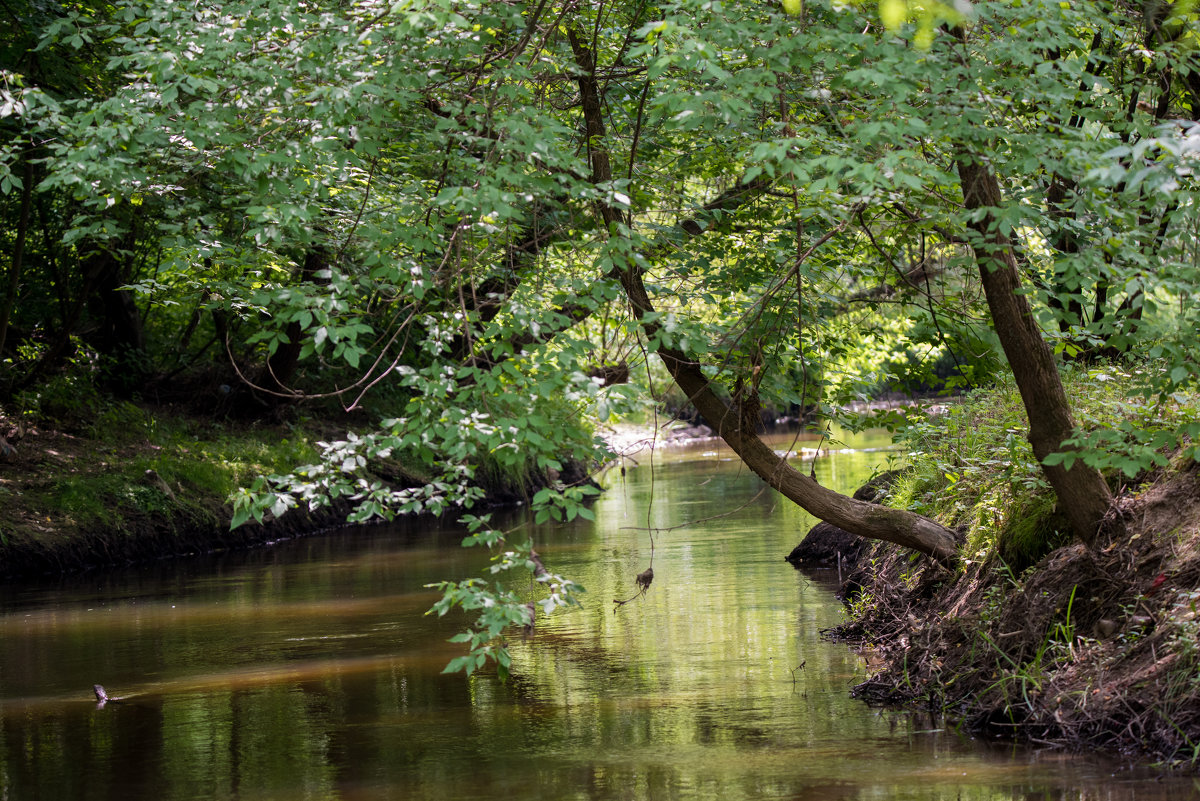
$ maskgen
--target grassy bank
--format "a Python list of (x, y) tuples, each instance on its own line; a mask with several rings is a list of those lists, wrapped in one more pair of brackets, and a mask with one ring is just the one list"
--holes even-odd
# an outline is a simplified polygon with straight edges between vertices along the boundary
[(269, 532), (259, 525), (229, 531), (230, 509), (226, 501), (232, 491), (260, 474), (283, 470), (315, 457), (314, 435), (302, 425), (284, 426), (231, 425), (193, 419), (160, 408), (151, 412), (126, 402), (103, 401), (91, 406), (89, 416), (67, 417), (47, 414), (20, 420), (2, 419), (10, 446), (0, 466), (0, 572), (8, 576), (63, 572), (249, 545), (335, 521), (329, 514), (317, 518), (301, 514), (275, 524)]
[[(4, 437), (0, 468), (0, 577), (29, 576), (69, 572), (255, 545), (342, 524), (351, 508), (345, 501), (313, 513), (297, 508), (264, 524), (250, 523), (231, 530), (231, 494), (263, 475), (282, 473), (318, 459), (318, 441), (340, 437), (362, 420), (303, 419), (273, 424), (216, 421), (161, 407), (152, 408), (90, 395), (84, 398), (44, 396), (33, 413), (20, 417), (0, 415), (0, 436)], [(477, 474), (488, 499), (502, 505), (526, 498), (549, 480), (534, 469), (501, 471), (483, 464)], [(421, 482), (420, 469), (398, 453), (386, 466), (384, 480), (397, 487)]]
[(1118, 499), (1100, 545), (1093, 550), (1072, 542), (1024, 438), (1023, 414), (1014, 388), (1007, 386), (970, 396), (943, 416), (914, 425), (904, 434), (910, 461), (885, 502), (936, 516), (962, 533), (964, 558), (956, 571), (948, 571), (881, 544), (868, 551), (851, 577), (847, 597), (853, 620), (839, 632), (871, 649), (882, 668), (855, 691), (870, 702), (909, 704), (944, 713), (954, 725), (1055, 747), (1115, 750), (1195, 770), (1200, 764), (1200, 467), (1179, 455), (1181, 442), (1162, 442), (1153, 432), (1197, 415), (1196, 398), (1177, 396), (1162, 404), (1128, 399), (1119, 369), (1076, 370), (1068, 379), (1083, 426), (1149, 431), (1130, 435), (1128, 453), (1111, 459), (1104, 471)]

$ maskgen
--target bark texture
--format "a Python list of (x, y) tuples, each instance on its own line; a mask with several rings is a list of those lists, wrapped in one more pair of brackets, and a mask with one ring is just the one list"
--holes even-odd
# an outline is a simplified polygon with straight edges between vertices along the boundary
[(1095, 541), (1100, 526), (1113, 500), (1101, 473), (1077, 460), (1071, 470), (1042, 462), (1048, 454), (1063, 450), (1062, 442), (1072, 435), (1075, 424), (1050, 346), (1043, 337), (1023, 293), (1011, 240), (998, 229), (993, 211), (1002, 201), (999, 182), (989, 168), (973, 153), (961, 150), (956, 161), (967, 210), (983, 212), (970, 224), (975, 233), (972, 244), (994, 326), (1017, 383), (1030, 425), (1028, 438), (1046, 476), (1055, 491), (1061, 511), (1067, 516), (1074, 534), (1089, 545)]

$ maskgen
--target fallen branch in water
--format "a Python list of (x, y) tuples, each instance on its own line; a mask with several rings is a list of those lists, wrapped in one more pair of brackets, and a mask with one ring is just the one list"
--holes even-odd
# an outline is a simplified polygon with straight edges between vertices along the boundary
[(638, 574), (635, 578), (635, 582), (639, 589), (635, 594), (628, 599), (624, 600), (614, 599), (614, 613), (622, 606), (632, 601), (645, 596), (653, 580), (654, 576), (652, 565), (644, 571)]
[(123, 703), (125, 699), (119, 698), (113, 698), (108, 696), (104, 687), (96, 683), (93, 688), (99, 707), (103, 707), (106, 703)]

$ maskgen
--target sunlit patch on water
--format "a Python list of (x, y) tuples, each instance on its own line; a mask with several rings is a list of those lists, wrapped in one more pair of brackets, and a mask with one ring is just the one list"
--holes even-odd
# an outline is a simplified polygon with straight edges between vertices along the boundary
[(288, 642), (305, 642), (356, 639), (366, 637), (370, 635), (355, 633), (347, 634), (332, 634), (302, 637), (294, 637), (284, 638)]
[[(1149, 799), (1191, 796), (1197, 787), (1188, 780), (1150, 781), (1102, 762), (974, 742), (928, 719), (870, 709), (849, 698), (848, 688), (865, 676), (861, 659), (841, 645), (822, 642), (817, 632), (843, 618), (826, 580), (797, 573), (782, 559), (814, 521), (761, 485), (726, 449), (705, 444), (659, 449), (605, 476), (609, 490), (595, 501), (596, 523), (526, 526), (546, 564), (587, 586), (583, 607), (540, 620), (532, 637), (511, 640), (515, 662), (512, 677), (444, 675), (441, 670), (462, 648), (447, 642), (464, 620), (425, 614), (436, 596), (427, 583), (477, 574), (488, 565), (488, 553), (458, 547), (462, 532), (404, 526), (337, 533), (216, 559), (78, 579), (63, 587), (7, 587), (0, 628), (0, 798), (292, 801), (599, 799), (736, 801), (762, 798)], [(885, 436), (841, 437), (848, 449), (804, 463), (823, 485), (849, 492), (887, 463)], [(633, 595), (635, 577), (652, 564), (656, 578), (646, 594), (614, 610), (613, 599)], [(98, 708), (90, 687), (98, 682), (123, 701)], [(532, 598), (539, 589), (527, 580), (513, 589)], [(795, 436), (771, 444), (793, 450)], [(528, 523), (517, 512), (505, 525)]]

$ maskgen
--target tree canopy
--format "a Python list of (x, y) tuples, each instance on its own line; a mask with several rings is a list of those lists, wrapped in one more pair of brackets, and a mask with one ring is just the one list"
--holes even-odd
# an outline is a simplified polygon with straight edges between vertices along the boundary
[[(97, 353), (113, 391), (165, 391), (201, 362), (232, 364), (238, 377), (212, 390), (214, 408), (264, 410), (319, 393), (372, 413), (372, 424), (325, 446), (324, 461), (260, 481), (235, 499), (235, 522), (348, 496), (356, 518), (474, 506), (479, 469), (551, 471), (557, 482), (532, 497), (538, 518), (586, 516), (589, 485), (567, 467), (605, 458), (588, 422), (628, 411), (669, 378), (756, 473), (823, 520), (954, 562), (955, 532), (914, 513), (868, 506), (828, 491), (769, 449), (756, 434), (763, 406), (824, 414), (912, 372), (954, 390), (1012, 368), (1030, 417), (1030, 442), (1078, 536), (1094, 540), (1110, 498), (1100, 469), (1161, 459), (1160, 444), (1196, 442), (1200, 422), (1157, 431), (1078, 428), (1056, 370), (1062, 362), (1127, 357), (1143, 363), (1138, 391), (1162, 405), (1197, 379), (1196, 157), (1200, 149), (1197, 17), (1190, 2), (803, 3), (619, 2), (412, 0), (336, 4), (290, 0), (75, 5), (23, 0), (4, 6), (17, 35), (0, 53), (0, 233), (9, 256), (0, 326), (6, 397), (12, 398), (83, 351)], [(508, 657), (498, 643), (506, 625), (532, 623), (534, 607), (504, 584), (507, 570), (531, 570), (546, 586), (545, 611), (572, 600), (571, 580), (548, 571), (529, 545), (465, 512), (473, 541), (497, 548), (496, 576), (445, 585), (441, 613), (455, 605), (481, 610), (462, 668)], [(385, 477), (400, 452), (423, 466), (401, 486)]]

